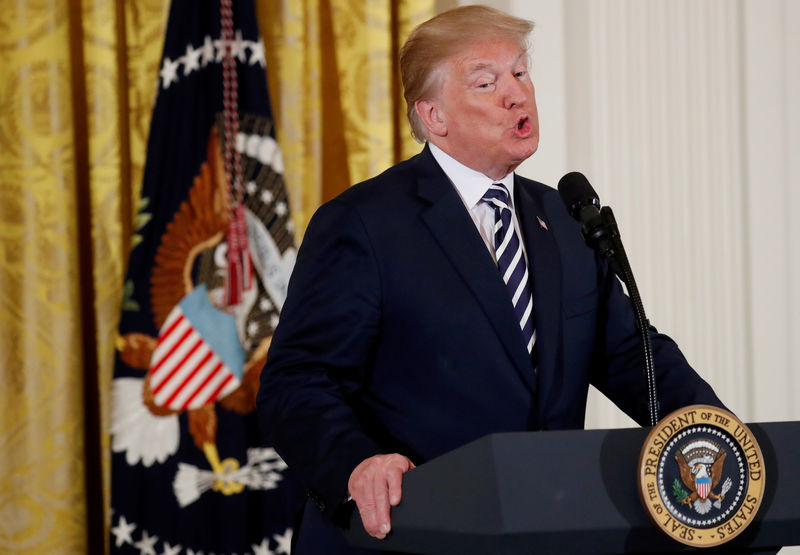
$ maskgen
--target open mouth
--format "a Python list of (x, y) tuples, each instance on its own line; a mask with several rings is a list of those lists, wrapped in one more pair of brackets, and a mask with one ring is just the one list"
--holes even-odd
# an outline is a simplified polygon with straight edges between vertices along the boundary
[(518, 135), (524, 138), (531, 132), (531, 127), (530, 120), (528, 116), (521, 116), (515, 126), (517, 134)]

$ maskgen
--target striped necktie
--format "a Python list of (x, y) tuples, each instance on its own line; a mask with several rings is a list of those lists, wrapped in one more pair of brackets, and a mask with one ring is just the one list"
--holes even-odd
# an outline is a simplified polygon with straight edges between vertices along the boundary
[(514, 228), (513, 224), (508, 191), (503, 184), (494, 183), (481, 198), (495, 209), (494, 241), (497, 264), (504, 281), (510, 294), (516, 316), (529, 352), (532, 352), (535, 340), (535, 321), (533, 311), (533, 304), (528, 269), (519, 237)]

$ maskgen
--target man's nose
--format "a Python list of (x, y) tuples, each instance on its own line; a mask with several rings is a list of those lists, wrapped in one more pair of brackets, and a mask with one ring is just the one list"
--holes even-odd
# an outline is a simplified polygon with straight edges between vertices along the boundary
[(504, 84), (504, 95), (503, 97), (505, 108), (510, 109), (525, 103), (527, 99), (525, 84), (523, 81), (515, 76), (511, 76)]

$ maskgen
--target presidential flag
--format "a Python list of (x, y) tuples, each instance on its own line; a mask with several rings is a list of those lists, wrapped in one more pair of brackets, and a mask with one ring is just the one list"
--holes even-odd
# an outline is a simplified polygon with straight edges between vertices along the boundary
[(260, 374), (284, 298), (296, 251), (283, 174), (282, 154), (276, 142), (266, 83), (264, 48), (259, 36), (252, 0), (173, 0), (158, 78), (158, 91), (149, 135), (147, 160), (124, 290), (112, 392), (112, 507), (110, 544), (112, 553), (160, 554), (289, 553), (293, 520), (304, 498), (286, 473), (286, 465), (273, 449), (261, 443), (254, 409)]

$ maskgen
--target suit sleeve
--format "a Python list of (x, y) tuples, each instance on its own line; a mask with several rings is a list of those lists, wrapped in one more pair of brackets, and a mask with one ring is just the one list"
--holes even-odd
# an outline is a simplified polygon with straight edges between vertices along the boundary
[[(592, 383), (619, 407), (641, 425), (649, 427), (648, 398), (644, 369), (643, 351), (637, 330), (631, 301), (623, 291), (619, 281), (605, 262), (598, 262), (600, 281), (600, 308), (599, 312), (597, 354), (602, 360), (594, 367), (591, 378)], [(707, 382), (702, 379), (689, 364), (675, 342), (651, 326), (649, 330), (654, 354), (659, 419), (682, 407), (694, 404), (707, 404), (724, 408), (722, 403)]]
[(287, 296), (262, 375), (257, 402), (259, 423), (268, 441), (306, 485), (309, 495), (326, 516), (331, 517), (344, 498), (350, 473), (364, 459), (381, 452), (378, 443), (366, 433), (353, 406), (353, 400), (369, 378), (377, 336), (380, 330), (380, 279), (374, 255), (361, 219), (356, 211), (340, 199), (320, 207), (310, 222), (290, 280)]

